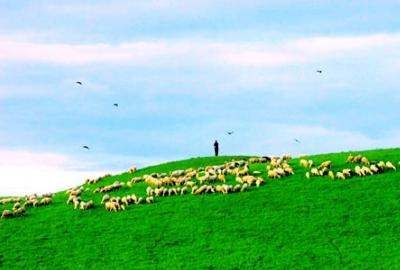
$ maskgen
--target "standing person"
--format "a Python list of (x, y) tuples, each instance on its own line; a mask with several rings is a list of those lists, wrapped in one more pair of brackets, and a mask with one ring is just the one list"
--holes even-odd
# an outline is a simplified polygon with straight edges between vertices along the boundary
[(218, 156), (219, 150), (219, 144), (217, 140), (215, 140), (214, 145), (215, 156)]

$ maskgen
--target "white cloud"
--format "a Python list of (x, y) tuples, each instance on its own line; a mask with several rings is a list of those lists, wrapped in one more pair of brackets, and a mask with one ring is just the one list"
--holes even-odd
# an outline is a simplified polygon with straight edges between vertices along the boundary
[(128, 65), (147, 66), (163, 65), (167, 67), (172, 66), (199, 65), (238, 66), (271, 67), (279, 67), (296, 64), (311, 63), (332, 58), (344, 57), (388, 53), (393, 53), (400, 48), (400, 33), (380, 34), (351, 37), (320, 37), (304, 38), (275, 42), (218, 42), (202, 39), (156, 40), (128, 42), (119, 44), (88, 44), (84, 45), (68, 44), (53, 44), (17, 41), (6, 37), (0, 37), (0, 60), (6, 61), (39, 62), (67, 65), (84, 65), (96, 63), (111, 63)]
[(73, 160), (64, 155), (49, 153), (37, 153), (21, 150), (0, 150), (0, 179), (3, 179), (0, 183), (0, 196), (5, 195), (21, 195), (35, 193), (56, 192), (82, 183), (87, 178), (102, 175), (107, 172), (101, 171), (86, 171), (75, 168)]
[[(140, 157), (95, 154), (98, 160), (81, 162), (83, 161), (65, 155), (52, 153), (38, 152), (34, 152), (27, 150), (8, 150), (0, 149), (0, 180), (0, 196), (17, 195), (22, 195), (36, 193), (58, 192), (83, 183), (85, 179), (101, 176), (107, 173), (116, 174), (127, 170), (130, 166), (134, 165), (140, 168), (144, 166), (154, 165), (168, 160), (164, 158)], [(100, 165), (101, 162), (103, 169), (98, 169)], [(116, 166), (119, 169), (115, 170)]]

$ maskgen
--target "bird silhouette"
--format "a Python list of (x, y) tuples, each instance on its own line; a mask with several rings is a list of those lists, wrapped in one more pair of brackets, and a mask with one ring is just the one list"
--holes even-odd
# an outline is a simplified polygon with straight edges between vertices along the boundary
[(228, 136), (229, 135), (231, 135), (235, 132), (231, 131), (227, 131)]
[(81, 81), (77, 81), (76, 84), (82, 85), (82, 82)]
[(322, 70), (318, 70), (315, 72), (322, 74)]
[(89, 147), (85, 145), (86, 146), (83, 146), (81, 147), (87, 150), (91, 149)]
[(118, 103), (114, 103), (113, 106), (118, 107), (120, 105)]
[(300, 143), (300, 141), (298, 139), (294, 139), (295, 142)]

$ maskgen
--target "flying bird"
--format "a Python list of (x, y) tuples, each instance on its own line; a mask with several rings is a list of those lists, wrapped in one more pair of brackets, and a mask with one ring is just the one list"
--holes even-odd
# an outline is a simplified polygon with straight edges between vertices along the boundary
[(82, 85), (82, 82), (81, 81), (77, 81), (76, 84)]
[(231, 135), (235, 132), (231, 131), (227, 131), (228, 136), (229, 135)]
[(300, 141), (299, 140), (295, 138), (294, 141), (298, 143), (300, 143)]
[(315, 72), (322, 74), (322, 70), (318, 70)]
[(114, 103), (113, 106), (118, 107), (120, 105), (118, 103)]
[(81, 147), (87, 150), (91, 149), (89, 147), (85, 145), (86, 146), (83, 146)]

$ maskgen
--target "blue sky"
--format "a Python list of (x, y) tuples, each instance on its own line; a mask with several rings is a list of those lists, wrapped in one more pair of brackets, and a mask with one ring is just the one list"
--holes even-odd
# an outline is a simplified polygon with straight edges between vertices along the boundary
[[(211, 155), (213, 139), (220, 140), (222, 154), (301, 154), (395, 146), (400, 143), (398, 108), (400, 101), (398, 74), (400, 70), (400, 23), (398, 16), (400, 1), (229, 1), (176, 1), (170, 0), (148, 1), (16, 1), (0, 1), (0, 177), (9, 181), (0, 182), (0, 190), (6, 194), (46, 190), (67, 187), (81, 182), (83, 177), (110, 171), (121, 171), (133, 164), (140, 166), (186, 157)], [(90, 145), (91, 151), (82, 151), (81, 145)], [(227, 129), (236, 131), (232, 136), (226, 136)], [(111, 105), (116, 102), (121, 106), (117, 109)], [(322, 74), (315, 73), (318, 68), (324, 70)], [(75, 84), (77, 80), (83, 81), (83, 86)]]

